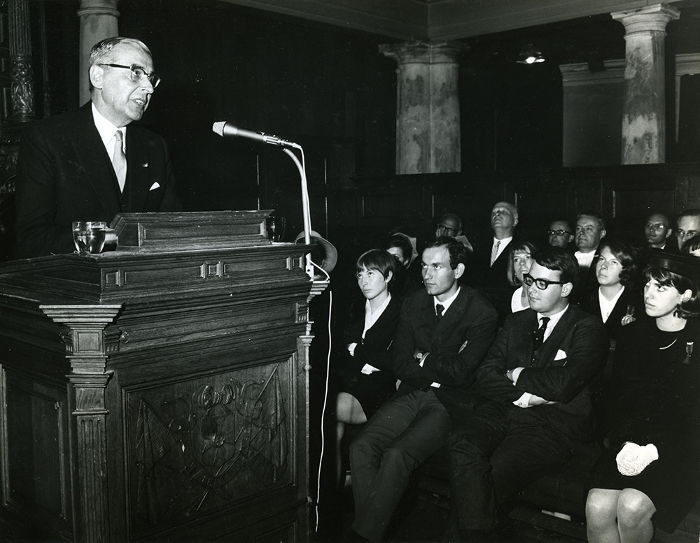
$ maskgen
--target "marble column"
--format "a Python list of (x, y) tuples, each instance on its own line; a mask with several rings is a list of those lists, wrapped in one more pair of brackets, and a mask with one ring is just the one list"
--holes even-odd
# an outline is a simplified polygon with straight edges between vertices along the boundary
[(79, 95), (79, 105), (85, 104), (90, 99), (89, 86), (89, 77), (88, 72), (90, 51), (94, 44), (106, 38), (118, 36), (118, 19), (119, 13), (117, 9), (118, 0), (81, 0), (80, 7), (77, 13), (80, 18), (80, 31), (79, 76), (80, 80)]
[(621, 162), (625, 164), (665, 163), (665, 72), (664, 65), (666, 26), (669, 21), (680, 18), (678, 10), (666, 4), (658, 4), (633, 11), (615, 12), (611, 16), (625, 25), (626, 59), (623, 105)]
[(461, 172), (460, 116), (458, 86), (458, 56), (467, 46), (459, 43), (436, 43), (410, 42), (404, 44), (380, 45), (380, 51), (386, 56), (396, 59), (398, 64), (397, 75), (396, 167), (397, 174), (452, 172)]

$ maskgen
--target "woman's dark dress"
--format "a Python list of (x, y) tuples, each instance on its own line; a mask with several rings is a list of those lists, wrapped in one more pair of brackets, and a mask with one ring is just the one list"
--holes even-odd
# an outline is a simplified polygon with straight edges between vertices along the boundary
[[(358, 400), (368, 420), (376, 411), (396, 390), (396, 378), (393, 373), (393, 365), (389, 350), (398, 324), (401, 304), (398, 297), (393, 297), (379, 318), (366, 333), (364, 340), (361, 335), (364, 328), (364, 312), (361, 319), (350, 324), (345, 331), (343, 344), (337, 348), (337, 370), (341, 377), (340, 392), (347, 392)], [(382, 370), (368, 375), (360, 372), (366, 363)], [(353, 356), (347, 351), (346, 344), (357, 343)]]
[[(700, 321), (689, 319), (684, 329), (677, 332), (666, 332), (659, 330), (654, 319), (641, 319), (620, 329), (616, 350), (611, 387), (612, 406), (607, 415), (609, 446), (598, 461), (592, 472), (592, 487), (610, 489), (634, 488), (643, 492), (651, 499), (657, 510), (652, 520), (655, 525), (670, 533), (689, 512), (700, 495), (700, 472), (699, 468), (700, 448)], [(653, 442), (660, 457), (636, 476), (622, 476), (617, 469), (616, 456), (627, 440), (643, 446)]]

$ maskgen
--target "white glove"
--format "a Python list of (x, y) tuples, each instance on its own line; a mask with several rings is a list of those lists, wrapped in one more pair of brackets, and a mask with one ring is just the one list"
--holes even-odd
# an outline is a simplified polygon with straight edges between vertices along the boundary
[(644, 447), (631, 442), (627, 442), (621, 449), (616, 458), (618, 470), (622, 475), (629, 476), (634, 476), (640, 473), (652, 462), (658, 459), (658, 451), (654, 444), (648, 444)]

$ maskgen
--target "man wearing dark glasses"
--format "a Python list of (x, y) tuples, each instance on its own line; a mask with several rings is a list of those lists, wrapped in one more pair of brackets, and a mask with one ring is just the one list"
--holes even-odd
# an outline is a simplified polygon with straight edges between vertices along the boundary
[(132, 123), (141, 119), (160, 80), (154, 72), (152, 56), (145, 44), (135, 39), (116, 37), (101, 41), (93, 47), (90, 56), (89, 75), (91, 100), (81, 108), (28, 125), (23, 131), (18, 161), (16, 186), (17, 232), (17, 255), (23, 258), (74, 251), (71, 227), (72, 221), (103, 221), (109, 224), (119, 212), (181, 211), (166, 143), (160, 136)]
[(571, 243), (574, 239), (574, 235), (573, 230), (569, 221), (563, 220), (556, 220), (551, 223), (547, 232), (548, 238), (548, 243), (550, 246), (568, 249), (571, 247)]
[(568, 301), (578, 279), (578, 263), (571, 253), (561, 248), (547, 248), (534, 257), (534, 261), (524, 280), (531, 307), (508, 316), (478, 373), (478, 391), (489, 400), (465, 417), (448, 442), (453, 506), (452, 531), (459, 531), (459, 538), (464, 541), (490, 540), (497, 525), (496, 510), (531, 482), (568, 460), (575, 443), (592, 440), (593, 436), (592, 403), (589, 385), (606, 360), (608, 349), (606, 330), (599, 320)]

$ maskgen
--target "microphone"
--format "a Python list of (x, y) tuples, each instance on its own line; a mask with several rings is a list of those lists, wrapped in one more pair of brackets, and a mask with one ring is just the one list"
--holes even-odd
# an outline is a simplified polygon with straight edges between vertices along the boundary
[(302, 148), (299, 144), (285, 140), (273, 135), (262, 133), (264, 132), (254, 132), (236, 127), (225, 121), (220, 121), (213, 124), (212, 131), (223, 137), (242, 137), (258, 141), (263, 143), (285, 147), (300, 149)]

